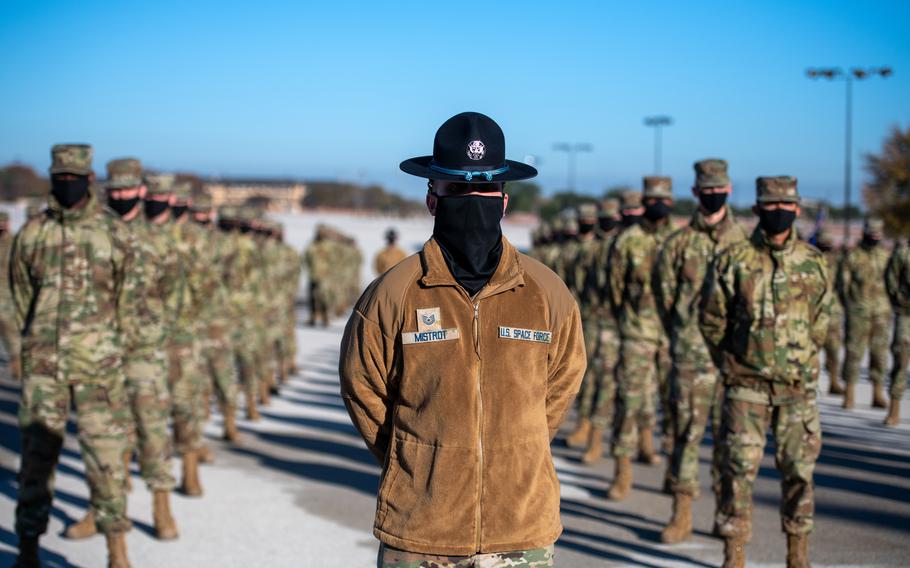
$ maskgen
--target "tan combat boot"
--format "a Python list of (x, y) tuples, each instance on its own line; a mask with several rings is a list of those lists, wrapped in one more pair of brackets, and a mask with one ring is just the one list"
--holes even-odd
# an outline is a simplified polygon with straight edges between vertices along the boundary
[(724, 561), (722, 568), (745, 568), (745, 540), (736, 538), (725, 538)]
[(871, 404), (873, 408), (885, 408), (888, 406), (885, 397), (884, 398), (883, 385), (880, 383), (873, 385), (873, 398)]
[(236, 408), (232, 406), (227, 406), (224, 410), (224, 426), (223, 439), (232, 443), (238, 443), (240, 440), (240, 435), (236, 423)]
[(589, 439), (591, 428), (591, 424), (590, 420), (586, 418), (581, 418), (576, 428), (566, 439), (566, 444), (571, 448), (581, 449), (587, 445)]
[(603, 445), (603, 438), (604, 428), (591, 427), (587, 449), (581, 459), (582, 463), (590, 465), (598, 462), (602, 459), (604, 450)]
[(836, 376), (831, 375), (829, 389), (829, 395), (843, 395), (845, 392), (844, 386), (840, 383)]
[(178, 538), (178, 531), (170, 509), (169, 500), (169, 491), (156, 490), (153, 495), (153, 519), (155, 535), (159, 540), (172, 540)]
[(83, 518), (83, 519), (68, 527), (65, 532), (65, 538), (73, 540), (78, 540), (88, 538), (98, 533), (93, 513), (90, 509)]
[(199, 464), (211, 464), (215, 462), (215, 455), (212, 449), (207, 445), (203, 444), (197, 452), (197, 456)]
[(259, 384), (259, 395), (263, 406), (269, 406), (271, 403), (271, 395), (269, 382), (265, 380), (260, 380), (258, 384)]
[(12, 380), (17, 382), (21, 380), (22, 374), (22, 369), (21, 356), (15, 355), (10, 357), (9, 364), (10, 373)]
[(661, 457), (654, 451), (653, 438), (653, 432), (651, 428), (646, 428), (641, 430), (639, 438), (639, 462), (651, 465), (657, 465), (661, 463)]
[(185, 495), (197, 497), (202, 496), (203, 492), (199, 479), (198, 470), (198, 456), (196, 451), (187, 451), (182, 455), (183, 479), (181, 490)]
[(106, 534), (106, 539), (108, 551), (108, 568), (132, 568), (127, 555), (126, 536), (124, 532)]
[(619, 501), (626, 498), (632, 485), (632, 471), (631, 460), (627, 455), (620, 457), (616, 457), (615, 474), (613, 483), (607, 493), (607, 498), (611, 500)]
[(672, 517), (668, 524), (661, 534), (661, 542), (668, 544), (673, 544), (681, 542), (690, 538), (692, 534), (692, 496), (686, 494), (676, 493), (674, 497)]
[(854, 403), (855, 385), (848, 383), (845, 386), (844, 400), (842, 406), (842, 408), (849, 410), (854, 408)]
[(787, 534), (787, 553), (786, 564), (787, 568), (810, 568), (808, 549), (808, 535), (791, 535)]
[(899, 413), (900, 415), (900, 399), (896, 399), (892, 398), (890, 401), (889, 411), (884, 421), (884, 425), (888, 426), (893, 427), (898, 425), (900, 420)]

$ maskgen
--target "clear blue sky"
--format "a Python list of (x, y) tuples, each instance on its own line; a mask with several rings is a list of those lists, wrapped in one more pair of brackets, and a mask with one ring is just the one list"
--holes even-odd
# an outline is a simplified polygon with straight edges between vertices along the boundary
[(112, 157), (136, 154), (149, 166), (212, 175), (258, 175), (374, 181), (414, 197), (424, 193), (425, 184), (397, 170), (399, 160), (431, 151), (434, 131), (447, 117), (467, 109), (487, 113), (505, 129), (509, 157), (539, 156), (540, 181), (549, 192), (565, 186), (566, 156), (553, 151), (554, 141), (585, 141), (595, 150), (578, 158), (578, 188), (592, 193), (617, 184), (635, 184), (653, 168), (652, 132), (641, 124), (645, 115), (662, 113), (674, 116), (675, 124), (665, 131), (664, 168), (681, 196), (692, 183), (692, 161), (713, 155), (728, 158), (740, 204), (752, 199), (756, 175), (796, 174), (806, 195), (842, 199), (844, 83), (808, 80), (803, 73), (808, 66), (892, 65), (896, 74), (859, 83), (855, 87), (855, 188), (862, 183), (861, 154), (880, 149), (881, 139), (893, 125), (910, 126), (910, 2), (779, 1), (759, 2), (479, 2), (270, 2), (117, 2), (5, 1), (0, 11), (0, 163), (18, 160), (46, 170), (50, 144), (63, 141), (87, 141), (96, 147), (96, 170)]

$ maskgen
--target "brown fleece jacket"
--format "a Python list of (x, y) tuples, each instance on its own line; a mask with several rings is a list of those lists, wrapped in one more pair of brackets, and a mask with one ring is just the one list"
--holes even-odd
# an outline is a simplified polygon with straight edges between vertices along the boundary
[(502, 260), (490, 281), (473, 299), (454, 280), (434, 239), (428, 241), (421, 252), (409, 257), (371, 284), (359, 301), (344, 332), (340, 360), (341, 389), (350, 417), (383, 467), (374, 528), (375, 536), (386, 545), (413, 552), (448, 555), (500, 552), (543, 547), (554, 543), (562, 531), (559, 512), (560, 492), (549, 444), (578, 390), (587, 364), (578, 307), (562, 281), (542, 264), (520, 253), (503, 238)]

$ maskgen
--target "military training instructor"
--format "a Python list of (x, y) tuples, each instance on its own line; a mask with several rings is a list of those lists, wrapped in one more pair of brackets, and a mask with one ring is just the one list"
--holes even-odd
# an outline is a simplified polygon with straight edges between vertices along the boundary
[(562, 530), (559, 511), (560, 491), (549, 445), (580, 386), (587, 365), (579, 309), (563, 282), (542, 264), (518, 252), (502, 234), (500, 223), (508, 202), (503, 183), (535, 177), (535, 168), (505, 158), (505, 138), (499, 126), (487, 116), (468, 112), (451, 117), (436, 133), (433, 155), (405, 160), (400, 168), (407, 173), (429, 179), (426, 204), (435, 221), (433, 234), (420, 252), (405, 259), (370, 285), (357, 303), (344, 332), (339, 363), (342, 396), (353, 422), (383, 468), (373, 534), (380, 540), (378, 567), (412, 566), (422, 562), (494, 568), (507, 566), (552, 567), (554, 544)]

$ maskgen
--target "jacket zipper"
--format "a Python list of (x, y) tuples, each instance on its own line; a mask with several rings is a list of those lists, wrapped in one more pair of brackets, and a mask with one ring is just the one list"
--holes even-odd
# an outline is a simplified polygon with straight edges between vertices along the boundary
[(475, 351), (478, 357), (477, 389), (478, 397), (478, 448), (479, 452), (478, 467), (478, 494), (476, 512), (476, 538), (475, 549), (478, 553), (481, 549), (482, 531), (482, 505), (483, 483), (484, 455), (483, 442), (482, 438), (483, 434), (483, 400), (481, 380), (482, 374), (482, 359), (480, 356), (480, 348), (479, 303), (479, 299), (474, 304), (473, 332)]

